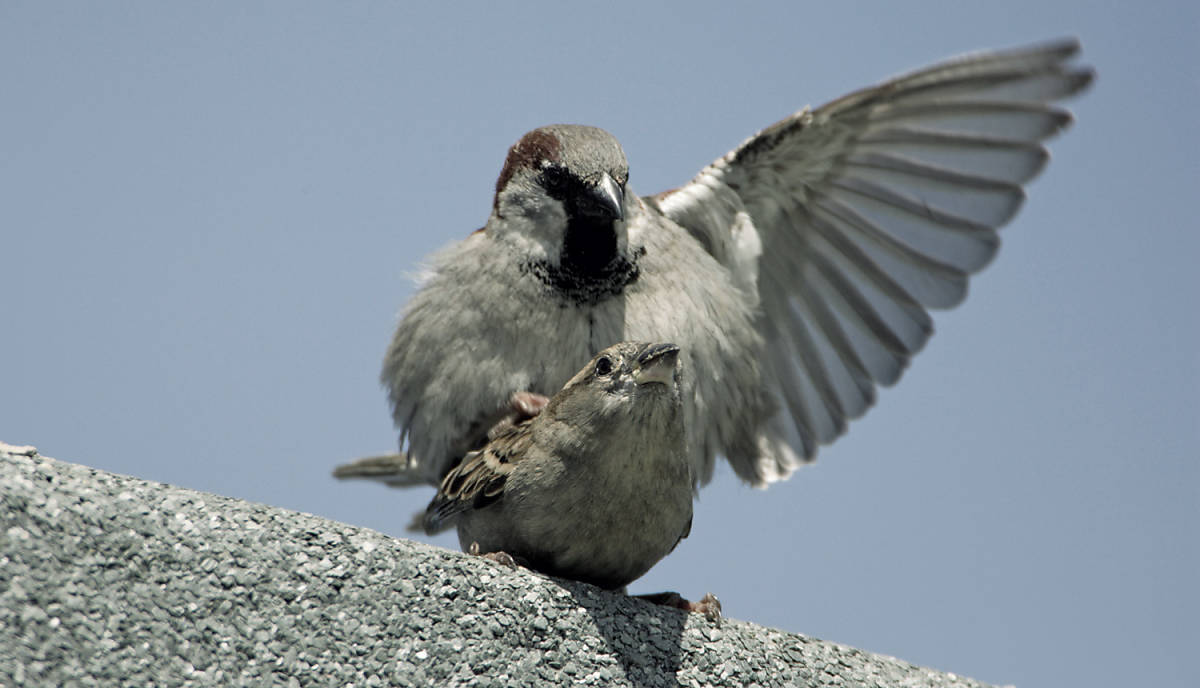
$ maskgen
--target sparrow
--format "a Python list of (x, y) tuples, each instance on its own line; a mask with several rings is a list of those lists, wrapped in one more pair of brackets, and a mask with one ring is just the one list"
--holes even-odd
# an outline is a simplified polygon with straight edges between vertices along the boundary
[(653, 344), (625, 342), (606, 348), (574, 375), (537, 415), (504, 427), (481, 449), (470, 452), (447, 473), (424, 514), (423, 527), (430, 534), (455, 526), (463, 550), (504, 562), (514, 562), (547, 574), (591, 583), (610, 590), (623, 587), (646, 572), (690, 533), (694, 479), (686, 451), (681, 398), (676, 378), (679, 347), (668, 343)]
[[(1083, 91), (1093, 79), (1093, 70), (1073, 64), (1079, 43), (1065, 40), (1006, 51), (969, 54), (859, 90), (814, 109), (806, 107), (755, 134), (677, 189), (640, 197), (631, 188), (629, 163), (617, 139), (601, 128), (558, 124), (531, 130), (507, 151), (486, 226), (433, 256), (386, 352), (381, 379), (388, 392), (402, 452), (341, 465), (335, 476), (373, 478), (392, 485), (437, 484), (486, 459), (488, 435), (550, 409), (545, 401), (598, 352), (619, 341), (673, 341), (681, 347), (677, 372), (689, 475), (696, 486), (709, 482), (717, 456), (724, 456), (740, 479), (759, 488), (786, 478), (873, 406), (878, 387), (893, 385), (934, 331), (929, 310), (954, 308), (966, 297), (969, 276), (986, 266), (999, 249), (997, 229), (1012, 219), (1024, 200), (1023, 188), (1049, 161), (1043, 142), (1069, 125), (1071, 114), (1053, 103)], [(474, 520), (465, 529), (483, 544), (499, 537)], [(627, 460), (624, 471), (647, 470)], [(599, 579), (623, 579), (614, 569)]]

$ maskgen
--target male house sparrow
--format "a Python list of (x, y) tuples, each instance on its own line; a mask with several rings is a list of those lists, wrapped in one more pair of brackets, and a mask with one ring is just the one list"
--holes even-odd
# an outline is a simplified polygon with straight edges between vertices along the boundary
[(850, 94), (816, 109), (803, 109), (751, 137), (677, 189), (642, 198), (632, 192), (625, 154), (610, 133), (591, 127), (555, 124), (528, 132), (511, 148), (498, 179), (491, 215), (483, 228), (434, 256), (419, 291), (408, 304), (384, 360), (383, 375), (405, 452), (339, 466), (337, 477), (370, 477), (395, 485), (438, 483), (506, 417), (531, 415), (596, 352), (620, 340), (673, 341), (681, 346), (679, 375), (687, 452), (694, 482), (707, 483), (720, 453), (742, 479), (758, 487), (785, 478), (873, 405), (877, 385), (892, 385), (933, 332), (928, 310), (954, 307), (966, 296), (968, 276), (988, 264), (998, 248), (997, 229), (1013, 217), (1024, 197), (1021, 185), (1041, 171), (1049, 155), (1040, 143), (1070, 124), (1070, 113), (1050, 104), (1085, 89), (1094, 73), (1069, 62), (1080, 46), (1067, 40), (1009, 51), (966, 55)]
[(535, 570), (612, 589), (626, 586), (669, 553), (690, 532), (694, 478), (685, 448), (681, 398), (676, 380), (677, 345), (625, 342), (606, 348), (565, 384), (538, 415), (501, 429), (483, 448), (469, 453), (446, 475), (424, 515), (424, 526), (430, 534), (455, 525), (463, 550), (516, 560)]

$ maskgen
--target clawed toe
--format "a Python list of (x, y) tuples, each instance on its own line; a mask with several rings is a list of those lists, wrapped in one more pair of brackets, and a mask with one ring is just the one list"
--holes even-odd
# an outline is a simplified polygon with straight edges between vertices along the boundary
[(543, 395), (526, 391), (513, 393), (507, 404), (496, 416), (487, 433), (488, 440), (494, 440), (504, 432), (539, 415), (550, 399)]
[(722, 605), (716, 596), (711, 593), (706, 593), (703, 598), (697, 602), (688, 602), (688, 610), (694, 612), (703, 613), (708, 620), (715, 623), (719, 623), (722, 617)]
[(651, 594), (637, 595), (637, 597), (659, 605), (680, 609), (690, 612), (701, 613), (711, 622), (719, 623), (722, 617), (722, 605), (715, 595), (708, 593), (697, 602), (692, 602), (684, 598), (677, 592), (664, 592)]
[(468, 553), (474, 556), (485, 558), (495, 563), (514, 569), (519, 567), (519, 564), (513, 556), (505, 552), (501, 551), (482, 553), (477, 542), (472, 542), (469, 548)]
[(528, 419), (538, 415), (550, 399), (546, 396), (526, 391), (514, 393), (510, 399), (510, 406), (512, 410), (518, 414), (517, 421)]
[(503, 551), (496, 552), (491, 552), (483, 554), (481, 556), (498, 564), (511, 568), (518, 568), (518, 565), (514, 557)]

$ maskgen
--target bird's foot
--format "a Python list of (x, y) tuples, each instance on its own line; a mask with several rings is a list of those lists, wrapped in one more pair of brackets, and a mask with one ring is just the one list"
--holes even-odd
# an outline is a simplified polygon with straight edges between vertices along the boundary
[(501, 565), (514, 569), (523, 565), (515, 557), (503, 551), (489, 552), (484, 553), (480, 551), (480, 545), (476, 542), (472, 542), (468, 549), (470, 555), (484, 558)]
[(693, 602), (686, 599), (676, 592), (664, 592), (660, 593), (637, 595), (637, 597), (659, 605), (685, 610), (689, 612), (702, 613), (710, 622), (719, 623), (722, 617), (722, 605), (714, 594), (708, 593), (698, 601)]
[(549, 397), (526, 391), (514, 393), (510, 399), (509, 403), (512, 411), (518, 414), (514, 422), (519, 422), (526, 419), (531, 418), (539, 414), (549, 401)]
[(488, 440), (495, 439), (502, 431), (525, 422), (537, 416), (548, 403), (549, 398), (543, 395), (527, 391), (521, 391), (513, 394), (499, 416), (499, 420), (494, 421), (487, 433)]

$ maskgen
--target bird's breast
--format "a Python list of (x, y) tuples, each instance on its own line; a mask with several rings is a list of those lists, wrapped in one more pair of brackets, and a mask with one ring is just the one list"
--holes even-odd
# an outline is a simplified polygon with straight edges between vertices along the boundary
[[(661, 440), (652, 446), (623, 448), (618, 451), (602, 451), (587, 458), (567, 457), (555, 470), (538, 475), (541, 483), (526, 490), (518, 477), (511, 487), (511, 505), (523, 513), (509, 515), (520, 530), (518, 547), (526, 548), (538, 568), (552, 574), (592, 582), (605, 587), (619, 587), (639, 577), (670, 552), (688, 527), (692, 514), (692, 485), (686, 457), (682, 451), (664, 450)], [(639, 465), (628, 465), (631, 457), (641, 460)]]

